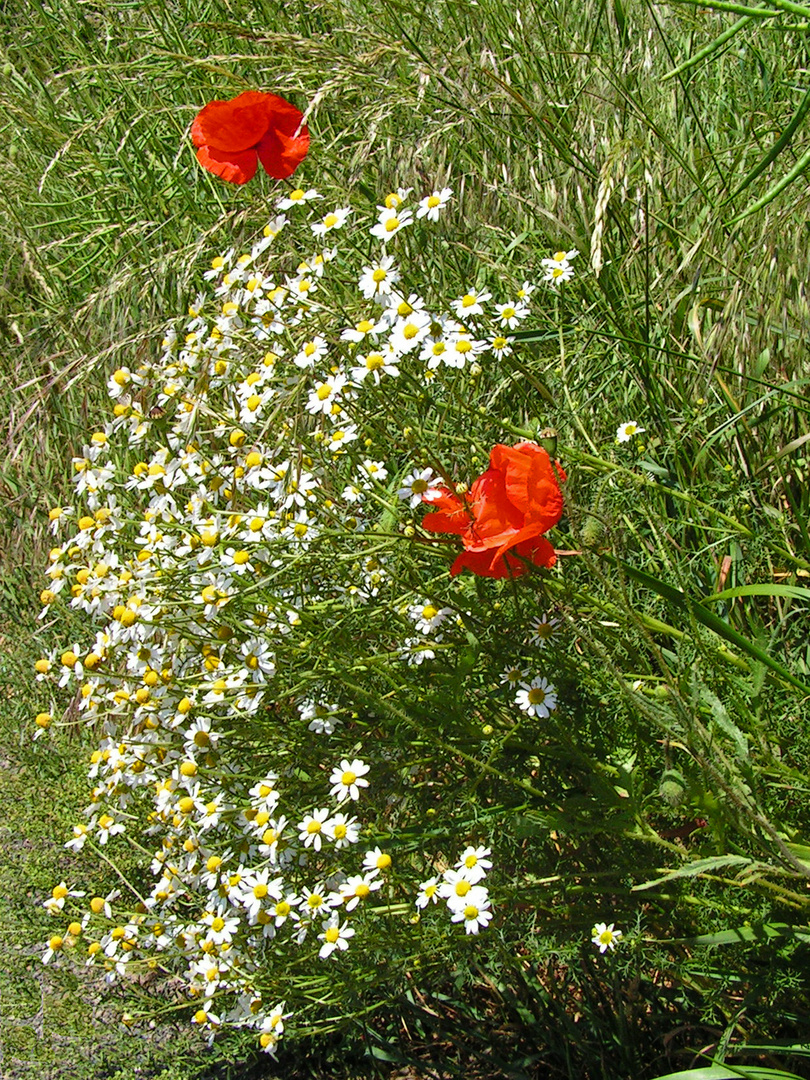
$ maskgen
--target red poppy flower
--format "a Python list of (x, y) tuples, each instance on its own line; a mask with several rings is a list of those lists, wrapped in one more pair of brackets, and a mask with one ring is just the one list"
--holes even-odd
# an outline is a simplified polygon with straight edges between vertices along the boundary
[(256, 91), (246, 91), (229, 101), (212, 101), (199, 112), (192, 123), (191, 134), (200, 165), (230, 183), (242, 184), (253, 178), (260, 160), (267, 174), (280, 180), (291, 175), (306, 155), (309, 147), (309, 133), (300, 111), (286, 100), (273, 94)]
[(543, 535), (560, 521), (563, 510), (563, 498), (557, 477), (566, 478), (558, 465), (556, 473), (546, 450), (533, 442), (523, 442), (513, 447), (497, 444), (491, 451), (489, 469), (476, 479), (464, 501), (445, 488), (437, 499), (428, 500), (435, 511), (424, 516), (423, 526), (431, 531), (460, 535), (465, 549), (456, 559), (450, 573), (456, 575), (466, 568), (481, 576), (498, 578), (525, 573), (527, 569), (524, 560), (539, 566), (552, 567), (556, 561), (555, 550)]

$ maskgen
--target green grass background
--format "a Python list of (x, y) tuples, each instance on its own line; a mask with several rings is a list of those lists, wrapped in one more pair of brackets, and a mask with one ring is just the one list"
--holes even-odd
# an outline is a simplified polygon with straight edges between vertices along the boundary
[[(185, 310), (206, 261), (265, 218), (278, 187), (264, 175), (244, 188), (230, 188), (198, 169), (187, 132), (200, 105), (253, 87), (278, 93), (308, 109), (313, 148), (296, 181), (377, 197), (398, 186), (452, 186), (464, 211), (465, 270), (520, 259), (529, 278), (550, 250), (578, 247), (580, 287), (565, 298), (578, 329), (532, 345), (540, 359), (562, 355), (553, 392), (539, 384), (539, 409), (579, 460), (610, 443), (619, 421), (637, 418), (648, 430), (651, 489), (573, 486), (575, 539), (647, 551), (647, 571), (699, 596), (754, 580), (806, 585), (810, 566), (807, 475), (808, 197), (803, 165), (808, 146), (808, 11), (799, 5), (667, 4), (595, 0), (508, 4), (501, 0), (412, 2), (107, 2), (14, 2), (2, 6), (0, 97), (0, 401), (0, 591), (4, 706), (0, 714), (0, 760), (5, 810), (0, 835), (0, 1051), (4, 1075), (111, 1078), (247, 1075), (243, 1066), (204, 1052), (168, 1003), (153, 1032), (131, 1033), (111, 1020), (142, 992), (135, 986), (105, 998), (100, 988), (42, 968), (34, 949), (49, 927), (40, 900), (72, 869), (62, 845), (83, 798), (87, 737), (78, 729), (40, 753), (30, 745), (31, 716), (41, 708), (32, 663), (46, 645), (73, 639), (71, 627), (36, 624), (49, 506), (69, 500), (70, 457), (100, 414), (108, 370), (152, 351), (166, 320)], [(810, 669), (805, 599), (765, 597), (731, 610), (734, 628), (807, 682)], [(779, 685), (756, 705), (764, 734), (771, 704), (777, 736), (790, 741), (798, 762), (807, 761), (805, 699)], [(334, 1075), (371, 1069), (360, 1045), (303, 1046), (284, 1068)], [(525, 1016), (526, 1002), (498, 1003), (525, 1031), (550, 1035), (583, 999), (555, 988), (550, 1005)], [(609, 995), (591, 1003), (591, 1077), (624, 1075), (597, 1046), (612, 1037)], [(684, 979), (680, 1017), (699, 1023), (730, 969)], [(493, 1049), (470, 1068), (495, 1075), (532, 1075), (486, 1025), (492, 1004), (474, 1006)], [(740, 523), (737, 540), (717, 552), (698, 527), (701, 500)], [(436, 1034), (417, 1024), (420, 1053), (470, 1017), (451, 1001)], [(610, 568), (593, 556), (590, 564), (620, 625), (623, 593), (612, 589)], [(781, 993), (807, 989), (783, 955), (785, 985), (768, 989), (778, 1013)], [(619, 664), (629, 648), (619, 632), (592, 644)], [(629, 1010), (623, 1037), (643, 1053), (645, 1021)], [(687, 636), (695, 630), (694, 611), (680, 610), (673, 620)], [(586, 269), (598, 241), (604, 265), (598, 278)], [(114, 872), (100, 867), (98, 889), (113, 887)], [(671, 518), (673, 543), (662, 543), (660, 523)], [(375, 1067), (389, 1073), (390, 1043)], [(795, 173), (794, 181), (770, 199), (775, 184)], [(685, 508), (670, 491), (690, 493)]]

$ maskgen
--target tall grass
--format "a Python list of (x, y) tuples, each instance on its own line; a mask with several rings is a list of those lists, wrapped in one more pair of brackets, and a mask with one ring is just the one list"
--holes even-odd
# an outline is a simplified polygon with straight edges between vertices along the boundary
[[(651, 1076), (742, 1045), (797, 1040), (808, 998), (803, 969), (807, 914), (806, 723), (810, 673), (806, 609), (810, 556), (807, 436), (807, 195), (802, 178), (772, 194), (803, 160), (808, 58), (802, 11), (712, 10), (693, 4), (605, 3), (395, 2), (98, 4), (7, 5), (0, 110), (5, 123), (0, 162), (0, 324), (5, 342), (0, 585), (6, 627), (36, 616), (49, 505), (69, 502), (69, 464), (102, 408), (101, 389), (111, 367), (152, 355), (166, 320), (186, 309), (204, 263), (264, 220), (277, 188), (266, 178), (233, 190), (199, 170), (186, 132), (201, 103), (251, 87), (278, 92), (307, 110), (314, 143), (302, 180), (373, 200), (393, 187), (450, 182), (465, 210), (461, 236), (429, 270), (436, 282), (506, 266), (534, 275), (550, 250), (577, 247), (592, 269), (523, 335), (523, 372), (505, 378), (488, 401), (495, 439), (511, 428), (554, 427), (569, 474), (570, 577), (552, 596), (576, 633), (569, 677), (582, 697), (583, 730), (603, 754), (601, 787), (560, 791), (554, 809), (522, 822), (526, 843), (555, 833), (562, 876), (545, 891), (544, 929), (524, 958), (503, 957), (500, 983), (486, 967), (460, 965), (452, 998), (435, 971), (435, 998), (410, 994), (395, 1025), (365, 1031), (378, 1061), (398, 1060), (406, 1034), (428, 1060), (436, 1043), (445, 1057), (505, 1075)], [(581, 903), (608, 896), (621, 917), (643, 908), (647, 952), (622, 961), (612, 981), (554, 935)], [(631, 872), (635, 848), (602, 860), (598, 805), (609, 808), (611, 846), (646, 842), (643, 864), (661, 869), (640, 882)], [(29, 701), (28, 672), (38, 646), (22, 642), (7, 679), (16, 702)], [(35, 880), (53, 865), (42, 835), (22, 813), (9, 830), (34, 845)], [(632, 417), (647, 430), (623, 459), (611, 453), (616, 426)], [(19, 705), (3, 718), (5, 752), (18, 762)], [(57, 750), (73, 787), (84, 770), (72, 745)], [(31, 912), (35, 897), (21, 898), (11, 910)]]

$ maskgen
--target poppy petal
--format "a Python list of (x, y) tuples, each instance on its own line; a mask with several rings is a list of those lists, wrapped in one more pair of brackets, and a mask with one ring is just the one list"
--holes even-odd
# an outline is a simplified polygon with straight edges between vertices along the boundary
[(257, 146), (269, 128), (274, 115), (274, 103), (281, 100), (272, 95), (257, 91), (246, 91), (230, 101), (214, 101), (205, 106), (196, 116), (191, 129), (192, 141), (196, 147), (207, 146), (215, 150), (237, 153)]
[(463, 502), (455, 495), (443, 489), (439, 497), (429, 500), (423, 500), (427, 505), (439, 507), (436, 511), (426, 514), (422, 521), (422, 526), (430, 531), (460, 535), (466, 531), (470, 524), (470, 516)]
[(504, 470), (506, 494), (509, 500), (524, 516), (523, 525), (537, 535), (546, 532), (558, 523), (563, 513), (563, 497), (550, 458), (545, 449), (533, 443), (522, 443), (513, 448), (500, 445), (493, 448), (491, 459), (493, 466)]
[(255, 174), (258, 162), (258, 157), (255, 149), (251, 149), (238, 153), (229, 153), (202, 146), (196, 152), (199, 163), (208, 171), (231, 183), (243, 184), (249, 181)]
[[(305, 124), (298, 134), (288, 134), (277, 127), (275, 119), (257, 146), (258, 156), (266, 172), (275, 179), (284, 179), (292, 175), (308, 152), (310, 140), (308, 129)], [(300, 123), (301, 114), (295, 109), (298, 114)]]
[(443, 534), (463, 535), (469, 524), (469, 519), (466, 514), (449, 514), (438, 512), (426, 515), (422, 522), (423, 527), (430, 531)]
[(507, 576), (507, 571), (502, 559), (496, 561), (502, 565), (494, 567), (492, 553), (488, 551), (474, 552), (465, 550), (458, 555), (451, 567), (450, 572), (451, 576), (456, 576), (465, 569), (469, 569), (473, 573), (478, 576), (498, 578)]
[(520, 576), (528, 572), (527, 561), (541, 567), (553, 567), (557, 559), (555, 549), (544, 537), (539, 537), (526, 541), (505, 553), (500, 554), (491, 550), (477, 551), (464, 551), (455, 560), (451, 568), (451, 577), (467, 569), (471, 570), (474, 574), (495, 579)]
[(516, 577), (526, 573), (527, 568), (524, 562), (505, 556), (499, 556), (490, 550), (475, 552), (467, 550), (461, 553), (453, 563), (450, 573), (453, 577), (467, 568), (477, 576), (500, 579), (510, 576)]
[(432, 489), (429, 498), (426, 492), (422, 494), (422, 503), (431, 507), (436, 507), (440, 510), (447, 513), (456, 513), (462, 511), (466, 512), (464, 502), (454, 493), (442, 486), (436, 489)]
[(496, 546), (516, 533), (524, 524), (524, 517), (509, 500), (504, 473), (491, 467), (474, 482), (471, 492), (473, 507), (474, 525), (472, 531), (474, 541), (466, 546), (478, 548), (482, 545), (490, 547)]
[(528, 559), (536, 566), (551, 568), (556, 564), (557, 558), (556, 552), (552, 544), (543, 537), (538, 537), (530, 541), (515, 546), (514, 553)]

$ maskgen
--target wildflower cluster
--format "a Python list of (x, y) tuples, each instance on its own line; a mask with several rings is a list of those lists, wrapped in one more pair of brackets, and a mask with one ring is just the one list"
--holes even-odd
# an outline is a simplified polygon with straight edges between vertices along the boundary
[[(484, 879), (491, 849), (471, 846), (440, 880), (417, 884), (437, 856), (412, 851), (395, 865), (397, 830), (407, 822), (407, 803), (388, 788), (394, 775), (412, 780), (419, 766), (384, 738), (383, 703), (391, 681), (466, 645), (471, 619), (462, 582), (450, 587), (441, 541), (412, 545), (423, 504), (453, 514), (452, 463), (442, 461), (436, 447), (417, 447), (401, 411), (429, 386), (431, 408), (469, 408), (470, 389), (513, 350), (511, 332), (529, 314), (530, 282), (511, 295), (465, 286), (450, 302), (418, 292), (402, 264), (408, 232), (439, 221), (453, 193), (444, 187), (409, 204), (410, 190), (391, 192), (370, 222), (349, 206), (323, 210), (321, 193), (297, 188), (278, 202), (276, 214), (250, 249), (215, 257), (183, 330), (169, 329), (157, 356), (115, 369), (108, 382), (113, 412), (74, 460), (74, 505), (53, 508), (50, 525), (58, 540), (49, 557), (43, 616), (65, 605), (88, 617), (89, 638), (42, 658), (35, 665), (40, 682), (75, 693), (81, 715), (102, 735), (90, 762), (91, 800), (67, 847), (97, 849), (119, 836), (150, 847), (144, 881), (132, 883), (132, 895), (90, 899), (61, 883), (45, 906), (69, 928), (49, 939), (45, 961), (83, 942), (87, 965), (100, 965), (111, 979), (155, 962), (184, 979), (197, 1024), (211, 1031), (224, 1024), (254, 1029), (263, 1049), (273, 1054), (288, 1015), (285, 976), (293, 953), (332, 963), (363, 939), (377, 893), (390, 911), (441, 897), (469, 935), (493, 918)], [(487, 543), (486, 563), (522, 573), (524, 561), (551, 566), (553, 550), (543, 534), (559, 520), (563, 501), (546, 451), (524, 442), (519, 448), (495, 447), (491, 469), (528, 469), (544, 491), (542, 512), (515, 493), (509, 536)], [(555, 689), (543, 679), (524, 684), (516, 705), (540, 718), (556, 706)], [(482, 572), (471, 534), (453, 524), (474, 573)], [(35, 718), (36, 736), (46, 735), (56, 708), (52, 704)], [(349, 686), (354, 677), (366, 687), (362, 699)], [(289, 233), (309, 247), (284, 246)]]
[(482, 846), (476, 847), (469, 846), (464, 850), (453, 868), (446, 869), (440, 878), (435, 876), (421, 884), (416, 902), (417, 908), (424, 909), (431, 903), (437, 903), (440, 898), (445, 900), (453, 923), (463, 923), (466, 934), (477, 934), (481, 928), (486, 927), (492, 918), (491, 904), (487, 888), (483, 884), (487, 870), (491, 868), (490, 849)]

